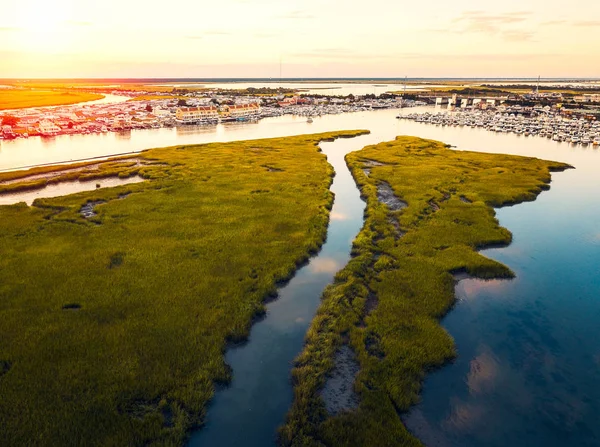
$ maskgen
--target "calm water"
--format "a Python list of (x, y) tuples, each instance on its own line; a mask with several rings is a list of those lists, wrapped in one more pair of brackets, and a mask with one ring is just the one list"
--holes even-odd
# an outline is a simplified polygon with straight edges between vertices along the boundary
[(4, 142), (0, 148), (0, 169), (134, 151), (150, 147), (277, 136), (345, 129), (368, 128), (372, 135), (322, 145), (339, 174), (334, 185), (337, 195), (327, 243), (320, 255), (301, 271), (283, 291), (281, 299), (270, 304), (267, 318), (253, 328), (248, 346), (228, 351), (227, 360), (233, 365), (234, 379), (232, 387), (218, 394), (208, 413), (208, 426), (193, 437), (193, 445), (235, 445), (235, 438), (221, 438), (241, 433), (244, 445), (270, 445), (277, 425), (282, 422), (291, 398), (289, 379), (290, 362), (301, 348), (304, 333), (318, 303), (322, 288), (346, 261), (351, 239), (361, 226), (362, 204), (343, 164), (340, 168), (342, 153), (404, 134), (436, 139), (455, 145), (458, 149), (526, 155), (568, 162), (578, 169), (554, 174), (551, 191), (542, 192), (537, 201), (499, 210), (499, 221), (513, 232), (515, 242), (508, 248), (485, 251), (485, 255), (506, 263), (518, 274), (515, 280), (486, 282), (466, 280), (458, 285), (459, 303), (442, 322), (455, 339), (459, 354), (456, 362), (427, 377), (424, 386), (423, 401), (407, 418), (408, 427), (431, 446), (562, 446), (566, 445), (597, 446), (600, 442), (600, 429), (597, 423), (600, 410), (600, 346), (594, 337), (600, 316), (600, 150), (573, 146), (544, 139), (492, 133), (479, 129), (437, 127), (393, 118), (398, 112), (390, 110), (322, 117), (309, 124), (302, 118), (283, 117), (248, 123), (187, 130), (163, 129), (117, 134), (63, 137), (47, 140), (35, 139)]
[(80, 103), (80, 105), (88, 105), (107, 104), (111, 104), (123, 102), (130, 100), (131, 98), (127, 96), (119, 95), (107, 94), (103, 94), (104, 98), (97, 100)]
[(137, 176), (126, 178), (107, 178), (88, 181), (72, 181), (50, 184), (43, 188), (38, 190), (26, 191), (0, 195), (0, 205), (7, 205), (20, 202), (24, 202), (31, 205), (35, 199), (42, 198), (49, 198), (63, 196), (85, 191), (90, 191), (98, 189), (142, 182), (144, 178)]
[(553, 175), (552, 190), (542, 194), (535, 202), (498, 210), (497, 214), (501, 224), (513, 231), (514, 241), (508, 248), (487, 250), (484, 254), (508, 265), (515, 271), (517, 278), (510, 281), (463, 280), (457, 287), (458, 305), (443, 321), (444, 326), (455, 339), (458, 347), (458, 357), (455, 363), (429, 376), (425, 383), (423, 401), (406, 418), (407, 426), (429, 446), (568, 446), (600, 446), (600, 348), (597, 337), (600, 314), (600, 201), (597, 194), (600, 184), (597, 174), (600, 154), (592, 149), (574, 153), (565, 149), (566, 154), (539, 154), (547, 157), (572, 161), (578, 170)]

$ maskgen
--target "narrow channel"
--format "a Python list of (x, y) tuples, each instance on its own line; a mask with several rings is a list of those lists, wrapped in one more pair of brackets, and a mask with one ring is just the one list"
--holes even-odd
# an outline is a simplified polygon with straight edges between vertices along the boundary
[(333, 142), (323, 142), (320, 146), (337, 173), (330, 189), (335, 195), (326, 241), (320, 252), (298, 271), (294, 277), (280, 290), (278, 299), (268, 304), (266, 317), (252, 327), (249, 340), (246, 344), (227, 350), (226, 361), (232, 368), (233, 378), (230, 385), (217, 391), (208, 408), (205, 426), (193, 433), (189, 442), (188, 447), (208, 446), (213, 447), (243, 445), (247, 447), (258, 446), (263, 447), (275, 444), (277, 428), (281, 425), (292, 402), (293, 393), (291, 381), (292, 362), (302, 349), (305, 335), (319, 305), (322, 292), (349, 260), (352, 242), (362, 227), (365, 205), (343, 158), (347, 153), (360, 149), (366, 144), (363, 136), (351, 139), (339, 139)]

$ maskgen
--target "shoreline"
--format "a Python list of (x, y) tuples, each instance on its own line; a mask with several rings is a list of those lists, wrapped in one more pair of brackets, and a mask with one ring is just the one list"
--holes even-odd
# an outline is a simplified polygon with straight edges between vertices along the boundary
[[(477, 253), (476, 248), (502, 241), (510, 244), (511, 233), (496, 224), (491, 204), (500, 198), (465, 203), (458, 197), (442, 195), (436, 200), (437, 209), (432, 209), (429, 201), (416, 205), (412, 195), (406, 196), (395, 189), (397, 197), (409, 204), (402, 212), (393, 212), (377, 198), (376, 182), (393, 180), (389, 173), (381, 178), (388, 166), (370, 166), (370, 176), (364, 174), (365, 161), (376, 159), (380, 163), (394, 165), (394, 169), (410, 169), (402, 159), (374, 151), (386, 149), (386, 142), (349, 154), (347, 160), (357, 184), (367, 201), (365, 225), (354, 243), (352, 262), (337, 276), (336, 283), (324, 293), (322, 305), (311, 327), (304, 351), (297, 359), (294, 372), (296, 400), (281, 431), (283, 446), (293, 446), (319, 439), (333, 446), (352, 442), (357, 445), (421, 445), (408, 431), (399, 417), (416, 404), (425, 373), (441, 367), (457, 355), (451, 338), (443, 329), (440, 322), (456, 302), (454, 276), (449, 272), (462, 270), (479, 279), (508, 278), (514, 275), (509, 268)], [(320, 412), (323, 404), (319, 396), (324, 379), (331, 372), (333, 355), (344, 345), (350, 346), (358, 358), (361, 369), (353, 386), (361, 398), (358, 410), (329, 418)], [(438, 241), (439, 247), (418, 246), (420, 238), (427, 238), (428, 222), (454, 212), (449, 210), (463, 210), (464, 217), (484, 219), (477, 223), (488, 232), (485, 239), (464, 249)], [(500, 202), (533, 199), (546, 189), (548, 179), (523, 163), (527, 158), (496, 155), (490, 163), (496, 158), (517, 163), (536, 186), (534, 190), (506, 195)], [(454, 159), (475, 161), (489, 157), (481, 153), (452, 151)], [(395, 148), (403, 141), (413, 146), (432, 144), (436, 142), (398, 136)], [(536, 165), (556, 168), (565, 166), (558, 163), (535, 160)], [(441, 267), (429, 263), (429, 256), (440, 256)], [(448, 156), (448, 149), (442, 145), (434, 154)], [(444, 253), (454, 251), (462, 256), (454, 261)], [(402, 232), (398, 233), (390, 216), (396, 216)], [(428, 292), (427, 305), (415, 299)], [(450, 241), (455, 237), (463, 237), (461, 232), (444, 236)], [(414, 214), (420, 206), (423, 210), (416, 221)], [(465, 193), (466, 185), (453, 194)], [(318, 377), (317, 381), (308, 381), (307, 377)], [(413, 227), (408, 222), (422, 222)], [(428, 257), (419, 254), (422, 250)]]

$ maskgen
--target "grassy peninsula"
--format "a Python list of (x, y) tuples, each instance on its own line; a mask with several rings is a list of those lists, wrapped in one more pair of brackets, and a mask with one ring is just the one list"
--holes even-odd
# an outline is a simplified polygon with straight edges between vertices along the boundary
[[(509, 278), (514, 275), (509, 268), (479, 254), (477, 250), (487, 246), (511, 243), (511, 233), (498, 225), (493, 208), (532, 200), (549, 185), (551, 171), (567, 169), (567, 165), (530, 158), (449, 150), (443, 143), (411, 137), (399, 137), (394, 141), (379, 144), (348, 155), (346, 159), (367, 203), (366, 222), (353, 247), (354, 258), (325, 291), (322, 304), (308, 334), (305, 349), (297, 360), (294, 371), (295, 399), (285, 426), (280, 430), (280, 443), (286, 446), (417, 446), (422, 445), (405, 428), (398, 415), (418, 401), (422, 379), (428, 370), (439, 367), (456, 355), (452, 339), (438, 322), (454, 303), (454, 274), (459, 272), (482, 278)], [(352, 348), (360, 368), (353, 386), (359, 398), (358, 408), (333, 415), (328, 414), (320, 393), (332, 371), (343, 366), (335, 363), (336, 354), (345, 346)], [(395, 206), (390, 207), (379, 200), (384, 187), (391, 187), (396, 197)]]
[[(329, 189), (333, 172), (317, 145), (320, 141), (359, 135), (366, 131), (348, 131), (284, 138), (156, 149), (143, 152), (136, 160), (110, 160), (97, 166), (82, 164), (73, 167), (41, 168), (21, 174), (7, 173), (0, 176), (0, 181), (13, 181), (8, 190), (19, 190), (18, 183), (45, 182), (44, 174), (67, 179), (98, 175), (142, 175), (146, 182), (49, 199), (37, 199), (30, 208), (23, 203), (0, 207), (0, 425), (2, 446), (113, 445), (118, 446), (181, 445), (191, 427), (202, 423), (205, 407), (212, 395), (215, 383), (226, 383), (231, 377), (222, 357), (228, 343), (245, 339), (253, 319), (263, 313), (263, 300), (275, 294), (278, 283), (287, 279), (323, 242), (333, 197)], [(95, 215), (82, 216), (83, 207), (93, 208)]]
[(67, 105), (96, 100), (104, 98), (103, 94), (89, 93), (80, 91), (64, 90), (50, 90), (20, 89), (12, 89), (0, 90), (0, 110), (17, 109), (33, 107), (39, 107)]

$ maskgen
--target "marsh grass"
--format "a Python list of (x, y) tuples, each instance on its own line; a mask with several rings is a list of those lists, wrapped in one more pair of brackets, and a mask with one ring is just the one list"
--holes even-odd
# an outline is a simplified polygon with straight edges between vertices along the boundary
[[(353, 244), (353, 258), (324, 292), (321, 306), (308, 332), (304, 350), (297, 359), (293, 374), (295, 398), (286, 423), (280, 430), (280, 443), (287, 446), (420, 446), (420, 442), (405, 429), (399, 415), (418, 401), (422, 381), (426, 372), (451, 360), (456, 354), (452, 339), (438, 322), (455, 302), (453, 273), (464, 272), (478, 278), (509, 278), (515, 275), (509, 268), (479, 254), (476, 250), (493, 245), (505, 245), (511, 243), (511, 233), (498, 225), (493, 208), (535, 199), (539, 193), (549, 187), (550, 171), (566, 170), (567, 165), (530, 158), (449, 150), (443, 143), (411, 137), (399, 137), (394, 141), (375, 145), (347, 155), (346, 160), (367, 204), (364, 226)], [(334, 365), (334, 355), (344, 340), (348, 340), (360, 363), (361, 369), (354, 386), (361, 399), (358, 410), (332, 417), (327, 414), (319, 393)], [(384, 182), (391, 185), (396, 196), (409, 205), (402, 211), (393, 211), (377, 199), (377, 188)], [(366, 166), (372, 169), (368, 178), (364, 172)]]
[[(22, 203), (0, 207), (0, 423), (2, 446), (114, 445), (118, 446), (181, 445), (191, 427), (201, 424), (216, 383), (227, 383), (231, 377), (223, 355), (228, 342), (246, 339), (252, 319), (264, 313), (263, 300), (276, 294), (276, 285), (287, 278), (323, 243), (333, 198), (329, 188), (334, 171), (316, 146), (320, 141), (366, 133), (353, 131), (273, 139), (164, 148), (144, 152), (139, 156), (148, 164), (137, 167), (122, 161), (110, 161), (105, 169), (118, 174), (135, 169), (149, 181), (49, 199), (37, 199), (31, 208)], [(101, 202), (94, 207), (96, 215), (86, 220), (79, 212), (88, 202)]]
[(59, 90), (16, 89), (8, 89), (6, 90), (0, 90), (0, 110), (15, 109), (34, 107), (39, 107), (65, 105), (74, 104), (82, 102), (96, 100), (104, 98), (104, 95), (77, 91)]

